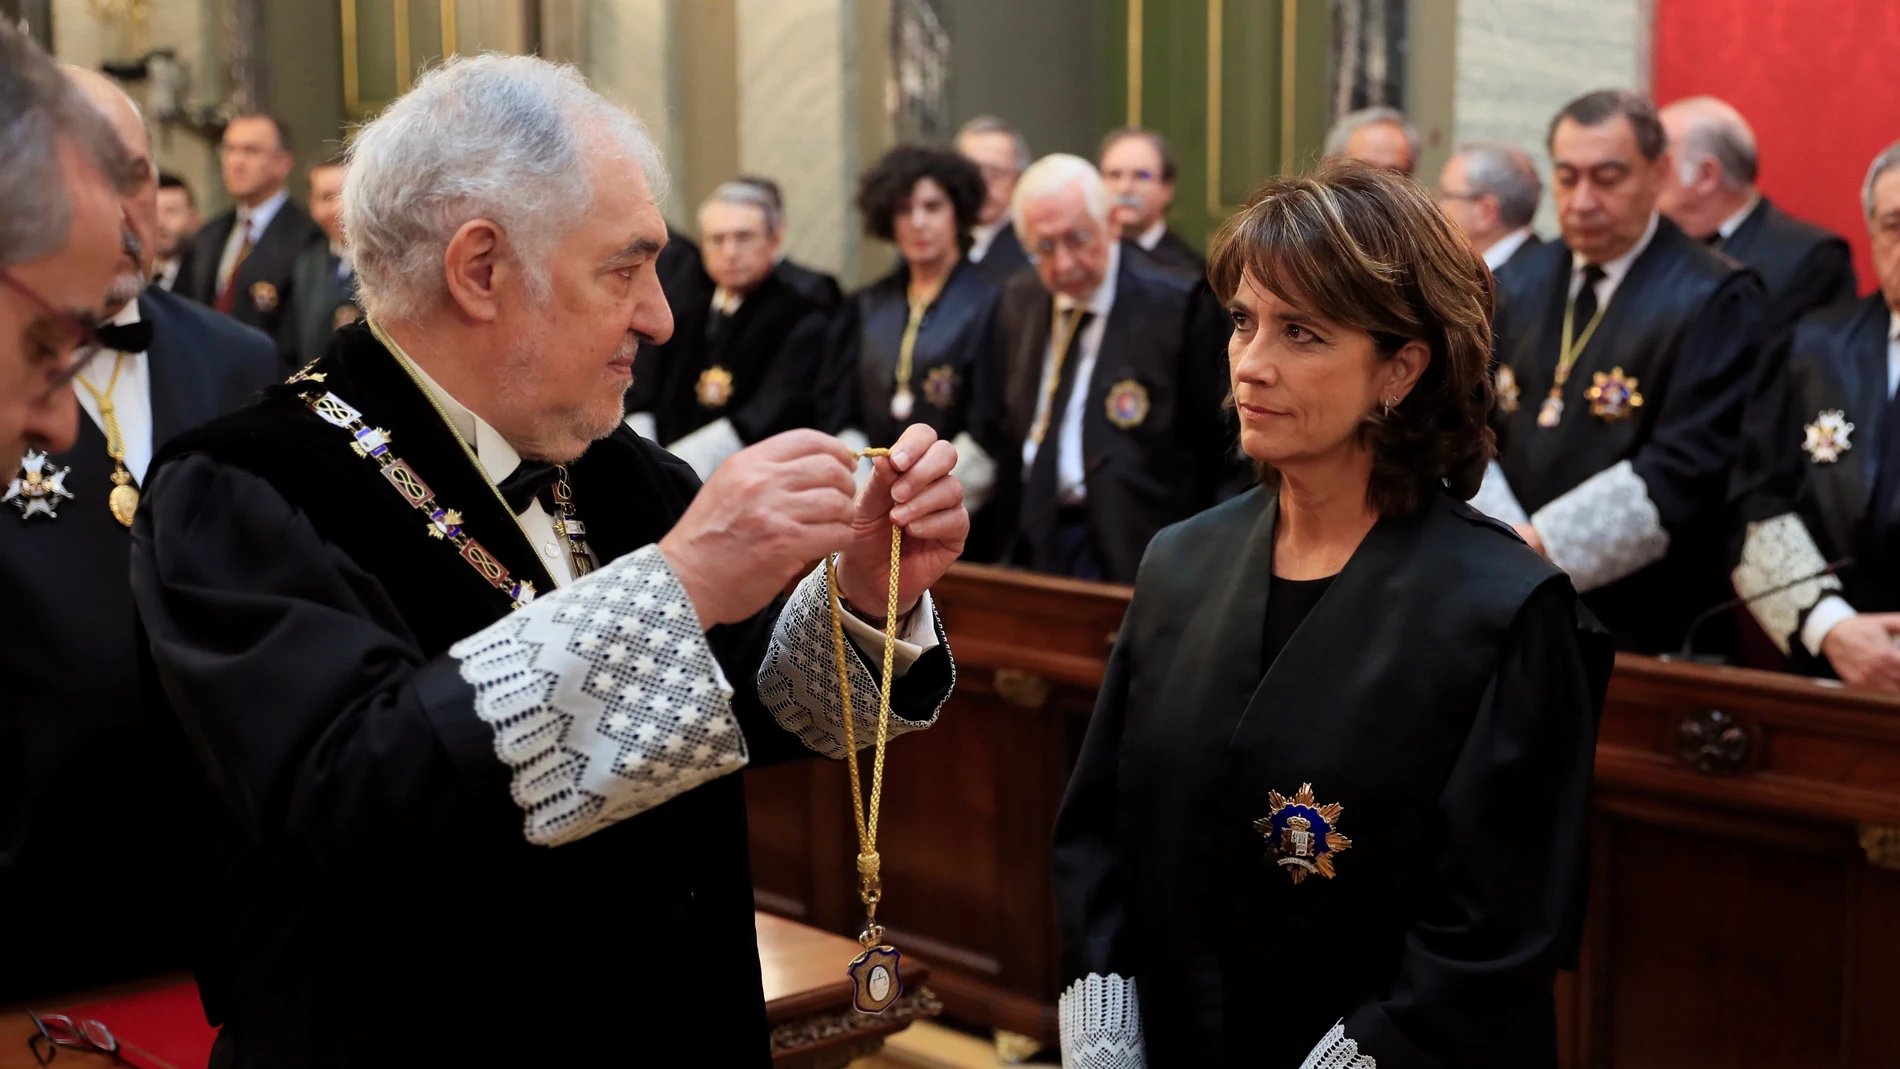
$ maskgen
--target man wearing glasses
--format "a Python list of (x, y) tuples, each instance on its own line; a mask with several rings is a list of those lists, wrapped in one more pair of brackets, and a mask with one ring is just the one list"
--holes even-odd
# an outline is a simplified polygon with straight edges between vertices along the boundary
[(287, 374), (298, 350), (295, 316), (291, 314), (296, 261), (307, 246), (327, 240), (308, 213), (291, 199), (285, 184), (295, 164), (288, 129), (281, 120), (266, 114), (239, 115), (226, 126), (219, 148), (222, 179), (236, 206), (205, 224), (196, 236), (189, 259), (190, 276), (178, 282), (179, 291), (273, 337), (284, 354)]
[[(19, 932), (6, 962), (19, 964), (28, 993), (45, 994), (175, 970), (188, 963), (185, 918), (191, 911), (192, 846), (199, 842), (201, 778), (170, 713), (149, 703), (141, 675), (129, 580), (130, 528), (152, 456), (172, 436), (235, 406), (275, 377), (276, 353), (267, 337), (189, 300), (150, 286), (157, 234), (156, 173), (150, 162), (150, 141), (135, 105), (114, 82), (95, 72), (67, 67), (63, 74), (113, 127), (141, 178), (123, 197), (117, 270), (95, 333), (101, 345), (83, 348), (71, 388), (84, 412), (73, 447), (49, 454), (0, 458), (20, 481), (38, 465), (42, 479), (57, 479), (62, 492), (36, 498), (25, 492), (0, 509), (0, 598), (11, 610), (0, 615), (0, 674), (9, 680), (4, 702), (21, 729), (15, 739), (0, 731), (0, 768), (16, 761), (29, 775), (27, 797), (8, 817), (18, 823), (11, 875), (28, 917), (61, 914), (88, 917), (90, 943), (86, 954), (70, 953), (70, 931), (35, 925)], [(145, 880), (136, 896), (75, 862), (74, 838), (83, 836), (87, 858), (107, 857)]]
[(966, 257), (980, 275), (1000, 287), (1029, 266), (1028, 257), (1014, 233), (1009, 210), (1016, 184), (1032, 159), (1026, 139), (1012, 127), (994, 116), (981, 116), (964, 123), (955, 140), (956, 151), (978, 166), (984, 180), (986, 194)]
[(1130, 584), (1147, 543), (1157, 531), (1212, 504), (1232, 472), (1233, 430), (1221, 407), (1228, 388), (1223, 353), (1231, 328), (1202, 280), (1160, 267), (1119, 241), (1109, 192), (1093, 165), (1078, 157), (1057, 153), (1031, 165), (1018, 185), (1011, 210), (1015, 229), (1036, 270), (1017, 277), (1005, 291), (1000, 317), (1006, 374), (1005, 419), (1020, 469), (999, 481), (997, 503), (1015, 509), (1013, 562), (1037, 571)]
[(1198, 278), (1205, 277), (1205, 260), (1195, 248), (1168, 227), (1166, 217), (1174, 199), (1177, 166), (1172, 148), (1158, 132), (1126, 126), (1109, 132), (1097, 153), (1101, 177), (1113, 198), (1114, 218), (1120, 227), (1124, 245), (1162, 266)]

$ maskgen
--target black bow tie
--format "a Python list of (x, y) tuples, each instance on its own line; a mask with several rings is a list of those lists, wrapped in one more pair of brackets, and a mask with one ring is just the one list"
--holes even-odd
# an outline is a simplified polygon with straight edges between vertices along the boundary
[(96, 327), (94, 332), (107, 350), (135, 354), (149, 350), (153, 334), (153, 325), (148, 320), (121, 325), (111, 324)]
[(522, 460), (510, 475), (500, 482), (498, 489), (510, 508), (518, 515), (524, 512), (531, 502), (553, 487), (558, 477), (558, 468), (555, 464), (538, 461)]

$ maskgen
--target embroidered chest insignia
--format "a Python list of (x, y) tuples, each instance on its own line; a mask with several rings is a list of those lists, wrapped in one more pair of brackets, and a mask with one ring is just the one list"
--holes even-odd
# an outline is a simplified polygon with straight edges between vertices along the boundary
[(940, 410), (948, 410), (955, 405), (960, 384), (960, 377), (953, 367), (946, 365), (931, 369), (923, 386), (924, 399), (934, 407)]
[(1266, 839), (1269, 855), (1281, 866), (1287, 869), (1296, 887), (1310, 874), (1316, 873), (1328, 879), (1335, 878), (1335, 856), (1349, 849), (1353, 843), (1336, 829), (1344, 807), (1338, 804), (1318, 805), (1309, 782), (1290, 799), (1270, 790), (1271, 814), (1254, 822), (1255, 829)]
[(29, 520), (36, 515), (44, 515), (50, 519), (57, 519), (57, 507), (64, 500), (72, 500), (74, 496), (64, 485), (64, 480), (70, 473), (70, 467), (61, 467), (55, 470), (43, 451), (29, 449), (22, 458), (19, 471), (0, 497), (0, 502), (11, 502), (22, 512), (22, 521)]
[(1586, 390), (1585, 397), (1590, 403), (1592, 414), (1608, 422), (1614, 422), (1632, 417), (1636, 408), (1643, 406), (1644, 398), (1638, 390), (1639, 380), (1626, 376), (1619, 366), (1608, 373), (1598, 372), (1593, 375), (1593, 385)]
[(1498, 408), (1505, 413), (1514, 413), (1519, 409), (1520, 391), (1513, 370), (1508, 366), (1500, 366), (1497, 370), (1495, 378), (1495, 392)]
[(695, 387), (696, 399), (701, 406), (708, 409), (717, 409), (725, 406), (731, 398), (733, 390), (733, 375), (723, 367), (715, 366), (706, 369), (700, 376)]
[(279, 293), (275, 286), (267, 281), (258, 281), (250, 287), (249, 294), (253, 304), (260, 313), (268, 313), (275, 309), (279, 302)]
[(1146, 387), (1132, 378), (1115, 383), (1109, 390), (1106, 401), (1106, 411), (1108, 420), (1118, 428), (1126, 430), (1139, 426), (1149, 413), (1150, 401)]
[(1852, 447), (1849, 438), (1856, 425), (1847, 421), (1843, 410), (1835, 409), (1820, 411), (1814, 421), (1805, 425), (1802, 448), (1815, 464), (1833, 464)]
[(872, 1014), (881, 1012), (902, 996), (901, 954), (893, 948), (886, 946), (871, 947), (852, 961), (847, 971), (853, 985), (853, 1000), (855, 1009), (861, 1013)]

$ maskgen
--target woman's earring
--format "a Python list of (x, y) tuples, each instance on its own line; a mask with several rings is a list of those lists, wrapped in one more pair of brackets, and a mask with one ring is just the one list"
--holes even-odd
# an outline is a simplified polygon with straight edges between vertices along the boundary
[(1401, 399), (1395, 396), (1385, 400), (1384, 405), (1384, 414), (1385, 418), (1390, 419), (1394, 408), (1399, 404)]

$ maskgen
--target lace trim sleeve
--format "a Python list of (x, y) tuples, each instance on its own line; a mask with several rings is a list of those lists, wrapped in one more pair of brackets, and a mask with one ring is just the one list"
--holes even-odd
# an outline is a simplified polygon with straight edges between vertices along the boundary
[(1671, 539), (1661, 523), (1660, 512), (1648, 494), (1646, 485), (1627, 460), (1599, 472), (1540, 509), (1530, 520), (1543, 541), (1550, 561), (1568, 574), (1579, 594), (1600, 588), (1636, 572), (1666, 555)]
[(1299, 1069), (1377, 1069), (1376, 1060), (1368, 1055), (1360, 1054), (1356, 1042), (1346, 1036), (1341, 1021), (1332, 1027), (1309, 1054)]
[[(828, 595), (822, 564), (804, 579), (789, 598), (776, 623), (768, 653), (758, 672), (759, 697), (781, 728), (798, 736), (803, 745), (827, 758), (842, 759), (845, 755), (842, 702), (837, 682)], [(853, 697), (852, 706), (855, 739), (860, 749), (875, 744), (880, 686), (858, 656), (846, 656)], [(930, 727), (941, 708), (941, 702), (925, 720), (908, 719), (892, 715), (889, 737)], [(937, 629), (933, 606), (931, 628)]]
[(530, 843), (555, 847), (584, 837), (746, 765), (748, 752), (730, 704), (732, 690), (715, 659), (689, 598), (656, 546), (648, 546), (535, 601), (450, 648), (463, 678), (475, 688), (475, 714), (494, 730), (496, 755), (512, 770), (511, 795), (525, 814), (525, 836)]
[(1063, 1069), (1146, 1069), (1145, 1050), (1135, 979), (1114, 975), (1092, 974), (1074, 983), (1060, 996), (1058, 1009)]
[[(1741, 559), (1731, 575), (1737, 594), (1750, 598), (1776, 586), (1822, 570), (1827, 562), (1798, 514), (1784, 513), (1768, 520), (1748, 523)], [(1790, 641), (1800, 626), (1801, 614), (1818, 603), (1828, 591), (1839, 591), (1843, 584), (1831, 574), (1751, 602), (1748, 608), (1784, 655), (1790, 651)]]

